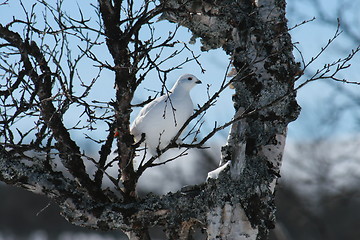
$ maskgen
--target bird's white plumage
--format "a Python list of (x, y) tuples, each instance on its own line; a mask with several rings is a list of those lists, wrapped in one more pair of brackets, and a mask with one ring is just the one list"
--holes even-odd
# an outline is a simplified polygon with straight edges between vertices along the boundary
[(189, 92), (195, 85), (201, 83), (201, 81), (191, 74), (185, 74), (180, 77), (169, 92), (169, 93), (155, 99), (144, 107), (133, 122), (130, 130), (132, 135), (134, 135), (135, 142), (140, 141), (143, 132), (145, 135), (145, 142), (151, 155), (156, 156), (159, 148), (160, 150), (167, 146), (187, 120), (193, 114), (193, 104)]

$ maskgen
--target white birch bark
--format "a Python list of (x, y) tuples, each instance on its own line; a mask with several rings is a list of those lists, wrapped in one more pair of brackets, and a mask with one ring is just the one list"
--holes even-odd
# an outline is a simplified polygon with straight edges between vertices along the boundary
[[(273, 195), (280, 169), (286, 137), (287, 124), (296, 118), (298, 111), (298, 107), (294, 99), (294, 95), (277, 100), (290, 93), (293, 86), (292, 75), (295, 70), (290, 38), (287, 32), (285, 14), (285, 1), (268, 0), (260, 0), (248, 5), (244, 2), (237, 3), (237, 1), (209, 2), (197, 1), (197, 4), (180, 6), (179, 1), (170, 1), (169, 5), (175, 8), (186, 8), (183, 14), (173, 11), (166, 18), (190, 28), (194, 32), (194, 36), (202, 37), (202, 42), (205, 50), (222, 46), (232, 56), (234, 67), (239, 71), (245, 66), (245, 72), (252, 77), (239, 78), (234, 84), (236, 91), (234, 101), (237, 112), (234, 118), (250, 113), (249, 109), (255, 112), (234, 123), (230, 132), (227, 145), (223, 149), (223, 158), (219, 168), (207, 176), (218, 181), (229, 181), (229, 178), (221, 179), (221, 173), (230, 175), (230, 179), (245, 184), (244, 194), (236, 199), (237, 193), (228, 201), (219, 202), (206, 213), (208, 239), (264, 239), (274, 219)], [(269, 67), (269, 59), (271, 54), (275, 55), (273, 65)], [(261, 220), (256, 218), (256, 214), (262, 215)], [(287, 72), (281, 76), (281, 68)], [(252, 205), (255, 198), (258, 203)], [(261, 209), (248, 209), (257, 207)]]

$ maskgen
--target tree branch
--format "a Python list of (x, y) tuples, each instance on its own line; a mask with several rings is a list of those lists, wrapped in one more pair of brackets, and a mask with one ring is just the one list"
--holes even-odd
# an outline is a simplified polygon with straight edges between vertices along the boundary
[[(57, 141), (57, 147), (64, 165), (69, 171), (79, 182), (81, 186), (88, 190), (91, 195), (97, 199), (106, 200), (105, 196), (101, 191), (101, 190), (95, 187), (92, 181), (87, 174), (81, 156), (79, 148), (71, 138), (67, 130), (63, 124), (60, 115), (57, 111), (52, 102), (48, 100), (51, 96), (51, 91), (53, 83), (51, 79), (52, 73), (46, 62), (44, 57), (35, 42), (28, 43), (28, 42), (22, 40), (18, 34), (7, 29), (0, 24), (0, 37), (6, 40), (10, 44), (19, 50), (26, 73), (32, 80), (35, 86), (37, 86), (37, 95), (40, 101), (40, 111), (43, 118), (47, 125), (52, 131), (54, 137)], [(38, 75), (30, 60), (30, 56), (34, 57), (43, 74)]]

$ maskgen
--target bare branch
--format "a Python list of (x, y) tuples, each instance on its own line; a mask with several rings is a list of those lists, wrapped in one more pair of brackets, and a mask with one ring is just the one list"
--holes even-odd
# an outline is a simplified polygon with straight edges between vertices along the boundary
[[(62, 122), (61, 117), (52, 103), (48, 98), (51, 98), (51, 89), (53, 81), (51, 78), (52, 73), (43, 55), (35, 42), (28, 43), (28, 42), (22, 40), (18, 34), (9, 30), (1, 25), (0, 26), (0, 37), (6, 40), (10, 44), (21, 52), (22, 60), (26, 73), (38, 88), (37, 95), (40, 101), (40, 110), (41, 114), (49, 128), (52, 130), (54, 136), (58, 143), (58, 148), (61, 153), (61, 158), (71, 174), (95, 197), (104, 199), (104, 195), (98, 190), (101, 190), (94, 187), (86, 172), (85, 167), (81, 158), (79, 148), (73, 140), (71, 139), (69, 134)], [(30, 57), (34, 57), (35, 60), (40, 67), (42, 74), (39, 76), (30, 61)]]
[(300, 23), (296, 24), (292, 27), (289, 28), (289, 32), (290, 31), (299, 27), (315, 20), (316, 19), (314, 16), (313, 18), (306, 20), (305, 20)]

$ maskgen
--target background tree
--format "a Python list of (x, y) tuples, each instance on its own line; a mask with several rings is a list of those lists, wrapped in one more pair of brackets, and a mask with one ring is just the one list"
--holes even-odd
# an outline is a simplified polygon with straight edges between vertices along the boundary
[[(285, 191), (291, 196), (293, 191), (300, 203), (296, 208), (292, 208), (289, 203), (281, 200), (282, 191), (280, 189), (279, 218), (284, 218), (281, 222), (288, 239), (336, 239), (340, 238), (357, 239), (360, 235), (353, 223), (359, 221), (357, 211), (360, 200), (357, 186), (359, 183), (358, 136), (359, 101), (356, 100), (359, 92), (359, 68), (355, 67), (360, 63), (358, 54), (351, 61), (354, 67), (339, 75), (338, 81), (330, 81), (324, 80), (309, 86), (300, 93), (299, 101), (304, 110), (296, 125), (301, 128), (303, 136), (307, 136), (305, 141), (300, 138), (295, 144), (290, 144), (284, 160), (284, 167), (294, 169), (291, 174), (285, 174), (284, 180), (295, 189), (290, 189), (282, 182)], [(351, 48), (357, 49), (359, 45), (359, 32), (355, 26), (358, 21), (357, 10), (360, 2), (342, 1), (320, 1), (294, 1), (292, 7), (288, 8), (288, 14), (295, 22), (300, 22), (306, 19), (313, 19), (310, 23), (303, 26), (304, 31), (309, 25), (316, 26), (312, 33), (318, 32), (308, 39), (308, 43), (301, 42), (297, 45), (307, 60), (313, 56), (312, 49), (320, 49), (327, 40), (322, 34), (336, 29), (340, 22), (340, 36), (333, 42), (316, 64), (309, 67), (304, 74), (305, 79), (314, 74), (320, 66), (329, 62), (329, 58), (335, 60), (339, 56), (347, 55)], [(293, 41), (298, 42), (299, 34), (292, 34)], [(342, 219), (342, 223), (334, 222), (333, 219)], [(285, 216), (285, 208), (292, 216)], [(309, 229), (305, 232), (300, 232), (296, 229)], [(307, 5), (306, 12), (301, 6)], [(344, 85), (344, 80), (350, 83)], [(304, 100), (300, 100), (302, 94)], [(321, 93), (317, 89), (322, 89)]]
[[(287, 124), (296, 119), (299, 109), (295, 99), (294, 82), (302, 72), (292, 57), (292, 45), (285, 20), (285, 1), (270, 1), (240, 2), (236, 1), (210, 2), (195, 1), (187, 2), (178, 1), (148, 2), (136, 6), (134, 2), (100, 1), (94, 8), (99, 19), (95, 20), (85, 17), (84, 5), (79, 8), (78, 19), (62, 11), (62, 0), (55, 7), (43, 1), (37, 3), (45, 7), (40, 29), (34, 4), (30, 10), (24, 6), (25, 20), (15, 19), (0, 28), (3, 78), (6, 83), (2, 85), (2, 136), (4, 140), (1, 148), (0, 179), (9, 184), (20, 186), (51, 197), (61, 206), (62, 213), (71, 223), (99, 229), (123, 229), (131, 239), (148, 239), (148, 227), (163, 226), (169, 239), (188, 239), (192, 228), (205, 228), (209, 239), (267, 238), (269, 229), (274, 226), (274, 189), (278, 177), (286, 135)], [(136, 171), (132, 164), (136, 151), (129, 129), (131, 102), (139, 85), (151, 70), (157, 70), (160, 78), (165, 82), (168, 72), (183, 64), (164, 70), (159, 67), (167, 58), (171, 58), (177, 54), (177, 49), (167, 57), (163, 57), (162, 50), (180, 43), (172, 32), (162, 41), (154, 37), (151, 22), (161, 14), (161, 18), (177, 23), (190, 29), (195, 37), (201, 37), (203, 50), (222, 47), (231, 57), (234, 69), (232, 80), (222, 82), (220, 89), (203, 105), (198, 108), (188, 122), (199, 116), (211, 106), (224, 88), (231, 84), (235, 89), (234, 101), (236, 113), (232, 120), (221, 126), (217, 126), (201, 139), (196, 139), (182, 146), (187, 148), (200, 147), (219, 130), (232, 124), (228, 142), (222, 149), (221, 174), (210, 174), (214, 177), (204, 184), (160, 197), (152, 195), (142, 199), (136, 198), (136, 183), (140, 176), (147, 168), (155, 166), (154, 158), (145, 159)], [(91, 96), (105, 68), (113, 72), (115, 91), (113, 100), (101, 101)], [(92, 139), (101, 145), (97, 160), (85, 153), (73, 139), (72, 134), (77, 131), (85, 131), (87, 139)], [(90, 82), (84, 80), (78, 68), (84, 59), (94, 61), (99, 72)], [(321, 77), (334, 78), (337, 72), (345, 67), (351, 56), (323, 69)], [(95, 139), (90, 135), (101, 122), (108, 124), (108, 135), (103, 139)], [(66, 123), (67, 115), (75, 107), (81, 107), (80, 121), (69, 127)], [(101, 59), (95, 49), (106, 44), (112, 59)], [(24, 131), (18, 123), (25, 119), (37, 119), (33, 128)], [(104, 175), (112, 182), (115, 190), (103, 188)], [(112, 177), (108, 169), (116, 163), (120, 173)], [(89, 162), (93, 163), (96, 169), (93, 177), (86, 167)], [(142, 39), (143, 27), (149, 27), (150, 37)], [(54, 168), (58, 156), (65, 171)], [(109, 159), (115, 141), (117, 156), (113, 159)], [(18, 26), (23, 26), (23, 35), (19, 34)], [(82, 92), (75, 90), (75, 85), (82, 88)], [(171, 143), (164, 151), (176, 145)], [(338, 66), (332, 73), (330, 68)], [(317, 76), (307, 82), (317, 80)]]

